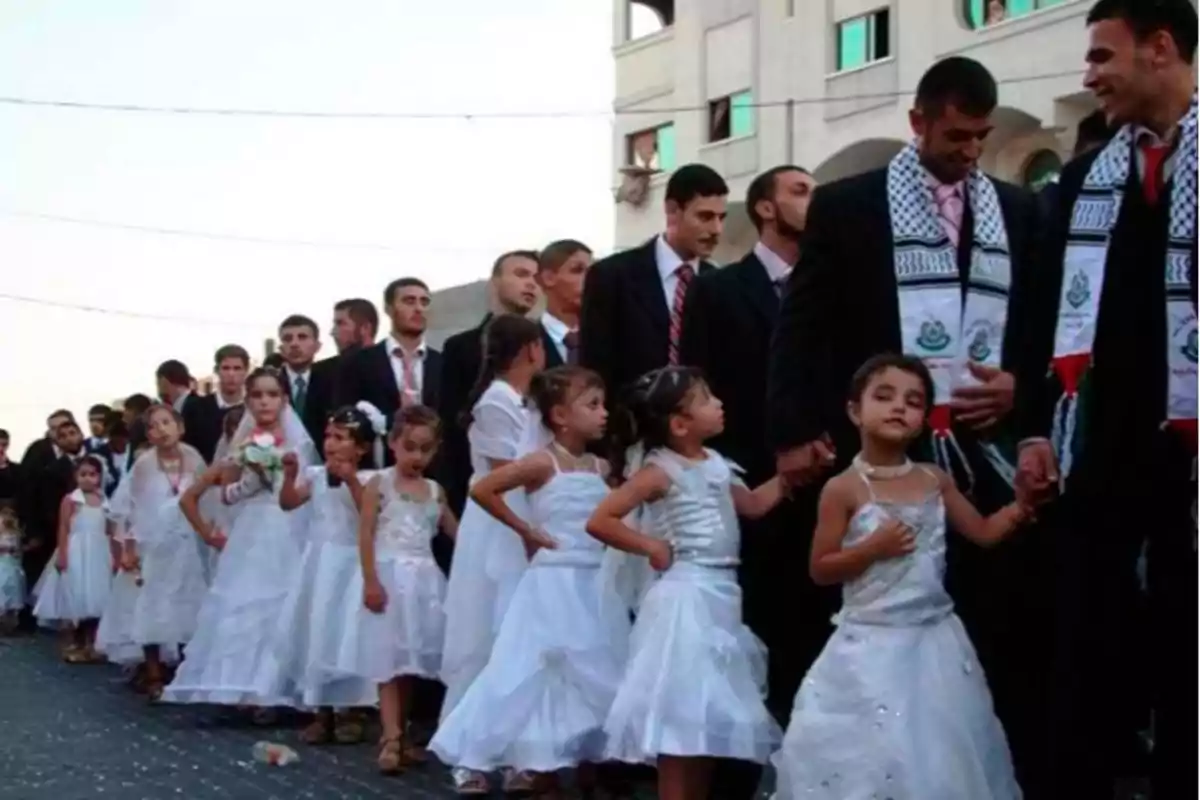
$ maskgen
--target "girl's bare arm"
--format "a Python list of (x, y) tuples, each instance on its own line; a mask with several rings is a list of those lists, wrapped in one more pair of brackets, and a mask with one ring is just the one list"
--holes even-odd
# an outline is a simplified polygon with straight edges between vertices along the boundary
[(546, 453), (536, 453), (516, 461), (510, 462), (491, 472), (473, 485), (470, 497), (485, 511), (523, 538), (528, 538), (533, 535), (532, 527), (509, 507), (504, 498), (505, 493), (521, 487), (528, 491), (544, 485), (553, 473), (553, 464)]
[(587, 525), (587, 532), (602, 543), (623, 551), (649, 557), (659, 541), (630, 528), (623, 520), (641, 504), (662, 498), (670, 488), (670, 479), (662, 469), (654, 465), (647, 465), (634, 474), (630, 479), (608, 494), (596, 509)]
[(362, 505), (360, 511), (358, 533), (358, 546), (361, 566), (365, 583), (378, 583), (375, 553), (375, 530), (379, 514), (380, 500), (379, 476), (375, 476), (369, 482), (363, 492)]

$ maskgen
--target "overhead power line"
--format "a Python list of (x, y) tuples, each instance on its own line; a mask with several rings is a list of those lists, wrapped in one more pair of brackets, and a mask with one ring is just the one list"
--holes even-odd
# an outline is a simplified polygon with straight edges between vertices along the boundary
[(327, 241), (266, 237), (190, 229), (155, 226), (85, 218), (54, 214), (0, 208), (0, 215), (12, 217), (160, 235), (242, 243), (324, 249), (342, 249), (397, 253), (428, 253), (432, 252), (472, 254), (493, 253), (495, 249), (413, 244), (389, 244), (365, 242)]
[(0, 301), (8, 301), (62, 309), (81, 311), (119, 317), (196, 325), (227, 327), (234, 327), (250, 330), (262, 331), (263, 324), (252, 325), (245, 322), (198, 318), (192, 317), (139, 312), (85, 304), (70, 303), (8, 293), (0, 293)]
[[(286, 109), (159, 106), (128, 103), (104, 103), (9, 96), (0, 96), (0, 105), (143, 114), (237, 117), (384, 120), (456, 119), (460, 120), (493, 119), (575, 118), (671, 114), (708, 111), (708, 104), (646, 108), (624, 108), (600, 110), (461, 111), (456, 112), (414, 111), (336, 111)], [(831, 97), (827, 96), (750, 102), (744, 107), (765, 108), (898, 98), (912, 95), (915, 90), (906, 90)], [(1026, 83), (1082, 75), (1082, 69), (1000, 79), (996, 82), (1001, 85)]]

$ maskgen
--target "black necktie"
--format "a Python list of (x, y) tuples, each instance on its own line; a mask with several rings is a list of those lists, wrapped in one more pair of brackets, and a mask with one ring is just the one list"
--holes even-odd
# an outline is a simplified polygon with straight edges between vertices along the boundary
[(580, 339), (577, 331), (568, 331), (563, 340), (567, 365), (578, 365)]

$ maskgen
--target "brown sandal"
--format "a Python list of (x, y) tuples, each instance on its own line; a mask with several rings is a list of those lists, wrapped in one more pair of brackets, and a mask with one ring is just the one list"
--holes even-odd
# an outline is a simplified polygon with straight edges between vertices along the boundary
[(491, 789), (487, 776), (479, 772), (462, 768), (454, 768), (452, 774), (455, 791), (459, 796), (484, 796), (490, 794)]
[(323, 713), (318, 713), (312, 722), (307, 725), (300, 733), (300, 739), (305, 745), (315, 746), (326, 745), (332, 742), (334, 733), (333, 726), (333, 718), (331, 714)]
[(332, 720), (332, 738), (336, 743), (346, 745), (360, 744), (365, 738), (365, 725), (361, 714), (354, 712), (333, 715)]
[(397, 775), (403, 773), (405, 769), (403, 756), (402, 737), (384, 738), (380, 743), (381, 748), (377, 758), (377, 764), (380, 772), (386, 775)]

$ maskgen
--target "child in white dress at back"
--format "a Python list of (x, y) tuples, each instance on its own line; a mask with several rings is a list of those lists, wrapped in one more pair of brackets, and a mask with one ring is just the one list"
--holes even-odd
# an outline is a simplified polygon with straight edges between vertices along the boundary
[[(600, 571), (603, 545), (586, 534), (585, 524), (607, 492), (607, 463), (587, 453), (587, 446), (602, 437), (607, 419), (603, 383), (595, 373), (567, 365), (538, 373), (530, 389), (543, 423), (555, 439), (545, 448), (496, 470), (474, 484), (472, 500), (521, 538), (531, 562), (516, 588), (486, 666), (438, 730), (429, 747), (445, 762), (467, 768), (479, 775), (504, 767), (534, 774), (538, 790), (555, 791), (557, 771), (604, 760), (603, 725), (623, 672), (629, 627), (628, 611), (615, 589), (602, 585)], [(505, 501), (507, 493), (522, 489), (529, 495), (529, 521), (514, 512)], [(580, 784), (592, 784), (591, 770), (581, 770)], [(487, 784), (478, 779), (467, 787), (485, 791)]]
[[(707, 796), (710, 768), (714, 757), (765, 763), (779, 741), (780, 730), (765, 707), (766, 648), (742, 622), (741, 591), (736, 576), (741, 541), (737, 516), (756, 518), (768, 513), (783, 497), (778, 477), (751, 491), (735, 476), (735, 467), (702, 443), (724, 430), (722, 403), (712, 395), (698, 370), (669, 366), (641, 377), (631, 390), (630, 405), (646, 454), (644, 466), (603, 501), (588, 524), (588, 532), (608, 545), (644, 555), (662, 574), (644, 596), (633, 630), (626, 672), (605, 724), (610, 758), (658, 764), (658, 796), (664, 800), (693, 800)], [(624, 521), (631, 510), (648, 503), (645, 525), (654, 526), (651, 536), (631, 529)]]
[(396, 465), (373, 476), (364, 492), (359, 528), (361, 571), (350, 584), (351, 597), (357, 588), (361, 604), (346, 622), (349, 628), (337, 666), (340, 672), (365, 678), (378, 686), (382, 734), (377, 766), (386, 774), (397, 774), (424, 756), (405, 741), (406, 713), (414, 677), (434, 679), (440, 671), (445, 622), (442, 606), (446, 582), (433, 556), (432, 541), (439, 530), (452, 538), (457, 534), (457, 522), (440, 485), (423, 476), (440, 444), (440, 424), (435, 411), (417, 404), (398, 411), (389, 438)]

